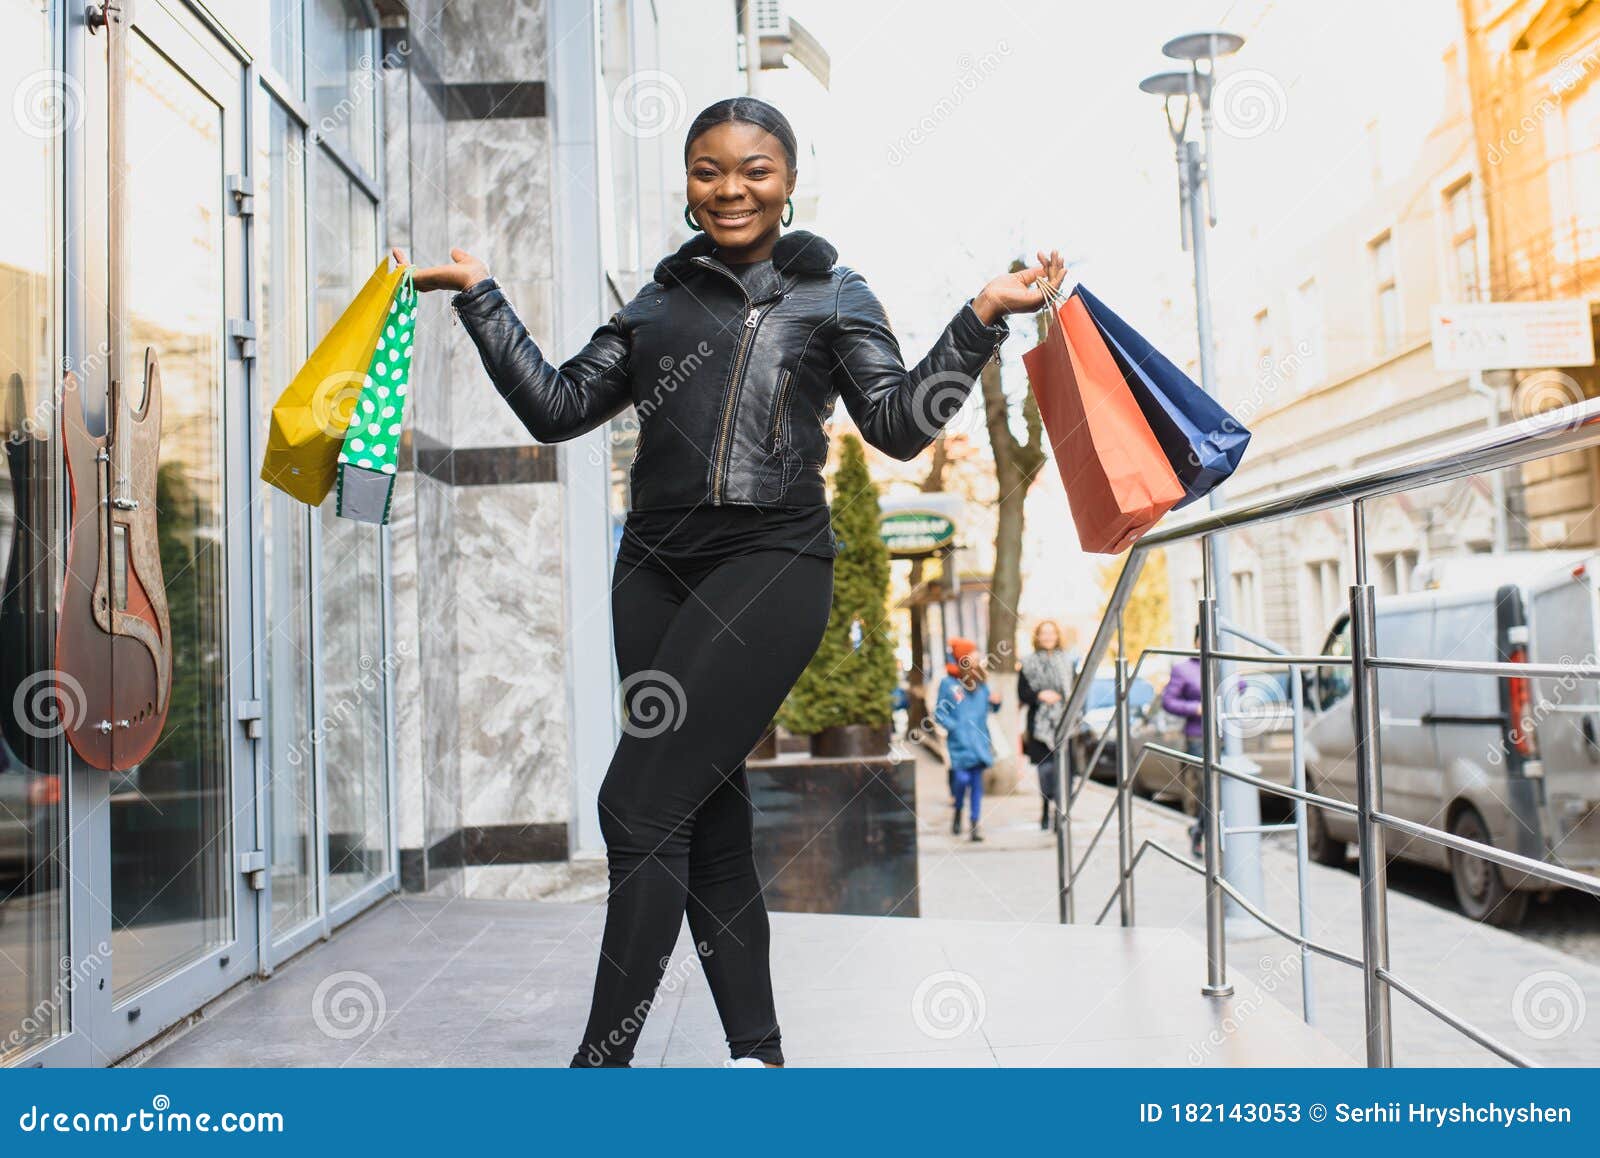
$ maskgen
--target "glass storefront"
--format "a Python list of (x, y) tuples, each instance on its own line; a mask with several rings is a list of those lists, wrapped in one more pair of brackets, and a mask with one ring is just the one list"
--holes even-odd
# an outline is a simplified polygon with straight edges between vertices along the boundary
[(6, 214), (0, 215), (0, 430), (6, 459), (0, 478), (0, 771), (0, 1062), (66, 1031), (67, 899), (58, 843), (66, 830), (63, 785), (64, 753), (49, 674), (60, 563), (50, 549), (61, 485), (52, 387), (60, 357), (58, 315), (58, 126), (77, 115), (56, 80), (53, 23), (37, 4), (6, 0), (0, 4), (0, 66), (17, 98), (12, 117), (0, 119), (0, 148), (7, 170)]
[[(341, 0), (269, 0), (251, 28), (220, 28), (181, 0), (147, 0), (108, 26), (83, 21), (83, 8), (31, 0), (0, 0), (0, 69), (17, 113), (0, 124), (8, 210), (0, 222), (0, 577), (0, 1064), (109, 1064), (238, 981), (278, 962), (394, 886), (386, 530), (309, 508), (258, 481), (272, 404), (383, 254), (376, 32), (363, 5)], [(142, 410), (148, 366), (159, 369), (159, 454), (148, 464), (171, 668), (163, 722), (144, 758), (110, 772), (93, 766), (67, 742), (73, 713), (115, 714), (143, 651), (106, 629), (102, 678), (79, 696), (57, 637), (61, 620), (94, 605), (64, 601), (66, 542), (99, 548), (114, 608), (144, 608), (144, 588), (120, 586), (130, 537), (111, 516), (85, 537), (81, 520), (107, 505), (90, 478), (67, 477), (59, 390), (69, 370), (91, 439), (104, 436), (114, 414)]]

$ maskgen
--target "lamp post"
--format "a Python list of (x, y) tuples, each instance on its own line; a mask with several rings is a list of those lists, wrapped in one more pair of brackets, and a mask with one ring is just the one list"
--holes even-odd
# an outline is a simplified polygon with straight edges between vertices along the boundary
[[(1201, 384), (1208, 394), (1216, 395), (1212, 318), (1208, 279), (1207, 229), (1217, 222), (1211, 151), (1213, 120), (1211, 110), (1216, 60), (1236, 53), (1245, 41), (1238, 35), (1214, 30), (1179, 36), (1162, 46), (1165, 56), (1188, 63), (1187, 69), (1157, 73), (1139, 82), (1142, 91), (1162, 97), (1179, 171), (1180, 228), (1184, 249), (1192, 253)], [(1208, 874), (1220, 863), (1221, 872), (1234, 888), (1260, 906), (1264, 893), (1260, 853), (1260, 805), (1258, 789), (1229, 777), (1214, 777), (1221, 820), (1208, 827), (1206, 851)], [(1211, 608), (1217, 621), (1226, 621), (1231, 601), (1231, 574), (1226, 534), (1208, 535)], [(1241, 906), (1214, 888), (1208, 891), (1208, 934), (1221, 936), (1224, 910), (1230, 925), (1249, 919)], [(1236, 768), (1243, 758), (1239, 732), (1225, 720), (1221, 732), (1223, 764)], [(1229, 694), (1235, 686), (1232, 661), (1218, 660), (1213, 687), (1222, 689), (1223, 702), (1238, 698)], [(1213, 631), (1202, 634), (1218, 650), (1234, 650)], [(1190, 135), (1191, 113), (1197, 106), (1200, 114), (1199, 140)], [(1208, 499), (1213, 510), (1221, 504), (1221, 487), (1212, 490)], [(1234, 831), (1224, 839), (1221, 832), (1224, 825)], [(1208, 714), (1217, 707), (1208, 703)], [(1211, 978), (1220, 987), (1222, 978)]]

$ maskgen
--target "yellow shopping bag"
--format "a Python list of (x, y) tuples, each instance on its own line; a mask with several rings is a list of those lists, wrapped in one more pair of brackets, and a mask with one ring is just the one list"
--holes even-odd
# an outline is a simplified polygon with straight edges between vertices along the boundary
[(260, 477), (265, 482), (312, 506), (319, 506), (334, 485), (340, 450), (393, 297), (407, 267), (387, 268), (390, 258), (386, 254), (355, 298), (324, 337), (274, 405), (268, 441)]

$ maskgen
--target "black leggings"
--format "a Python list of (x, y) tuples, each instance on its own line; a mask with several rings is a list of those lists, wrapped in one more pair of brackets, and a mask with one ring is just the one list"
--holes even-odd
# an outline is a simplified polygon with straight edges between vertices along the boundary
[(615, 644), (626, 715), (623, 734), (598, 794), (601, 828), (607, 844), (609, 879), (608, 906), (588, 1024), (572, 1067), (629, 1065), (641, 1029), (686, 915), (733, 1056), (783, 1062), (769, 969), (769, 926), (753, 856), (751, 804), (744, 761), (819, 645), (831, 609), (833, 560), (781, 550), (765, 550), (687, 567), (618, 564), (611, 586)]

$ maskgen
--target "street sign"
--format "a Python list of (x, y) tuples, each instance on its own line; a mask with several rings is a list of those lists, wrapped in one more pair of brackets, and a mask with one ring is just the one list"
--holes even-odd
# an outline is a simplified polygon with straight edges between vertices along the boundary
[(1527, 370), (1595, 365), (1596, 358), (1590, 309), (1587, 300), (1475, 303), (1436, 305), (1432, 313), (1432, 344), (1436, 369), (1444, 371)]
[(925, 555), (948, 545), (955, 537), (955, 522), (945, 514), (932, 510), (904, 509), (883, 515), (880, 521), (880, 533), (893, 558)]

